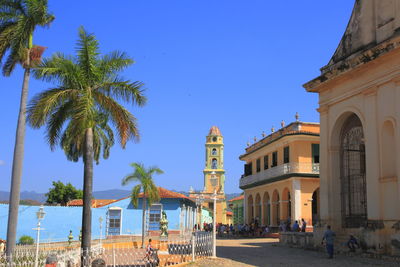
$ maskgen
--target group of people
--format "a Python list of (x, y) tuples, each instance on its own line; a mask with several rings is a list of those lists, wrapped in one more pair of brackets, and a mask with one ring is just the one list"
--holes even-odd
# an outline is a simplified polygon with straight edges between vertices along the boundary
[[(324, 234), (321, 243), (322, 246), (325, 242), (325, 246), (328, 254), (328, 256), (331, 260), (333, 258), (334, 250), (334, 240), (336, 236), (335, 232), (331, 230), (331, 226), (327, 224), (327, 228)], [(350, 252), (354, 252), (361, 247), (358, 241), (354, 235), (350, 235), (347, 244), (348, 247)]]
[(280, 232), (306, 232), (307, 227), (307, 223), (302, 217), (301, 221), (299, 221), (295, 220), (292, 226), (290, 216), (286, 221), (284, 220), (280, 222), (279, 229)]

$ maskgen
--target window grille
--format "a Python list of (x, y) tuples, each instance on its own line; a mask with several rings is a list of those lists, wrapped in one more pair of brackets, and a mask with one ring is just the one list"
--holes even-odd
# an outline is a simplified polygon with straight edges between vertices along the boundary
[(108, 220), (107, 224), (108, 224), (107, 228), (108, 230), (108, 235), (120, 235), (121, 233), (121, 210), (119, 209), (109, 209), (108, 212), (108, 217), (107, 215)]
[(268, 169), (269, 167), (269, 159), (268, 155), (266, 156), (264, 156), (264, 170)]
[(151, 231), (155, 231), (160, 230), (160, 222), (162, 210), (162, 204), (152, 204), (149, 211), (148, 224), (148, 229)]
[(289, 163), (290, 159), (289, 148), (288, 146), (286, 147), (284, 147), (284, 159), (283, 157), (284, 164)]
[(356, 115), (353, 115), (348, 118), (343, 127), (341, 135), (341, 188), (342, 223), (344, 228), (357, 228), (363, 225), (367, 219), (366, 179), (365, 160), (365, 148), (363, 131), (361, 122)]

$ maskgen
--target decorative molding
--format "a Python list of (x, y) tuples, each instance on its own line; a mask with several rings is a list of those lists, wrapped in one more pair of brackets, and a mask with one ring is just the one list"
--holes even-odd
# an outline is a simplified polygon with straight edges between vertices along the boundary
[(379, 180), (380, 183), (386, 183), (393, 182), (397, 182), (398, 180), (397, 176), (391, 176), (389, 177), (380, 177)]

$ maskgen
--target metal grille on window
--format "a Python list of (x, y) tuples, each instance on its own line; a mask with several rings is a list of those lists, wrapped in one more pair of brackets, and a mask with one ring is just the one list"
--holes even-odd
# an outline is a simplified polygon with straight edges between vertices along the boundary
[(160, 223), (162, 208), (162, 204), (154, 204), (150, 207), (148, 220), (149, 220), (148, 226), (150, 231), (156, 231), (160, 230)]
[(341, 191), (342, 219), (343, 227), (348, 228), (357, 228), (363, 225), (367, 219), (366, 179), (365, 158), (365, 148), (363, 130), (360, 119), (355, 115), (348, 118), (343, 127), (341, 135)]
[(120, 235), (121, 223), (121, 210), (119, 209), (110, 209), (108, 212), (108, 225), (107, 230), (108, 228), (108, 235)]

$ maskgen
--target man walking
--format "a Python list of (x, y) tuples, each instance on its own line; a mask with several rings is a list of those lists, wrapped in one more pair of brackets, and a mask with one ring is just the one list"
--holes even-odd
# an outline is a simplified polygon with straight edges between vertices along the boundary
[(332, 226), (328, 225), (323, 237), (321, 244), (323, 244), (324, 240), (325, 240), (326, 247), (327, 251), (328, 254), (330, 259), (334, 258), (333, 257), (334, 249), (334, 239), (336, 235), (331, 229), (331, 227)]

